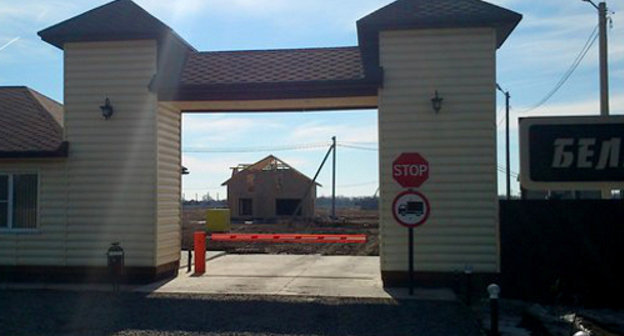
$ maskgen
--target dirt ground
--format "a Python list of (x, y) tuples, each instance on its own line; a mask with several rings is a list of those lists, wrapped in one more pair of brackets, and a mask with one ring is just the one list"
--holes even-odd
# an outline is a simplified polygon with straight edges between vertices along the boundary
[[(311, 254), (332, 255), (379, 256), (379, 243), (378, 238), (379, 230), (377, 210), (344, 209), (337, 209), (336, 214), (339, 219), (335, 221), (330, 221), (326, 211), (320, 209), (313, 221), (289, 224), (287, 220), (277, 223), (258, 223), (248, 224), (233, 222), (231, 232), (240, 233), (307, 233), (330, 234), (367, 234), (367, 240), (366, 244), (306, 244), (286, 243), (278, 244), (270, 243), (218, 242), (208, 241), (207, 249), (225, 251), (229, 253), (278, 254)], [(194, 231), (203, 229), (205, 225), (196, 222), (205, 220), (205, 208), (186, 208), (183, 213), (183, 237), (182, 246), (185, 250), (192, 247), (192, 236)]]

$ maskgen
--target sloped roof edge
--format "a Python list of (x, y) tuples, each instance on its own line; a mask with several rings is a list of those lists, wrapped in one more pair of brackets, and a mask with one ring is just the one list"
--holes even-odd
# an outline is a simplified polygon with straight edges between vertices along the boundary
[(161, 42), (170, 36), (177, 40), (190, 50), (195, 51), (197, 50), (177, 34), (174, 30), (131, 0), (115, 0), (63, 21), (38, 32), (39, 37), (62, 50), (65, 42), (111, 41), (118, 40), (155, 39)]
[[(250, 171), (252, 170), (259, 165), (268, 160), (272, 159), (276, 160), (280, 162), (291, 169), (292, 171), (310, 181), (312, 181), (312, 179), (307, 176), (296, 169), (284, 161), (280, 159), (272, 154), (271, 154), (266, 157), (250, 165), (244, 169), (238, 172), (237, 172), (233, 175), (227, 180), (220, 185), (224, 186), (227, 185), (231, 180), (239, 174), (246, 171)], [(322, 185), (315, 181), (315, 185), (319, 186), (323, 186)]]

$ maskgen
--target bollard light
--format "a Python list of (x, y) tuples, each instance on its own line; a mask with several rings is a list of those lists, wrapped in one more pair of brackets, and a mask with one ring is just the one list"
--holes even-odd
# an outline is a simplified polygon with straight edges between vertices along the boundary
[(588, 332), (584, 331), (583, 332), (582, 330), (577, 332), (572, 336), (590, 336), (590, 334)]
[(107, 251), (106, 255), (107, 257), (107, 264), (114, 292), (119, 292), (119, 285), (122, 276), (124, 272), (125, 262), (125, 253), (119, 242), (113, 242)]
[(487, 288), (487, 290), (489, 294), (489, 298), (492, 299), (498, 299), (499, 297), (500, 291), (500, 287), (496, 284), (490, 284)]
[(492, 283), (487, 288), (487, 292), (489, 293), (490, 305), (490, 324), (491, 322), (490, 329), (490, 335), (495, 336), (499, 336), (499, 307), (498, 302), (500, 291), (500, 287), (496, 284)]

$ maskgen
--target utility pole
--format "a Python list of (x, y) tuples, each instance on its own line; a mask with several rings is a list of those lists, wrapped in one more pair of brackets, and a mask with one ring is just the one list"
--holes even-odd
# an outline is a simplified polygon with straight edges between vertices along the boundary
[(601, 99), (601, 116), (609, 116), (609, 91), (608, 68), (608, 54), (607, 31), (607, 8), (605, 2), (601, 2), (598, 9), (599, 13), (599, 31), (600, 35), (599, 39), (600, 55), (600, 77)]
[(589, 2), (598, 12), (599, 18), (599, 49), (600, 71), (600, 112), (601, 116), (605, 117), (609, 115), (609, 87), (608, 64), (608, 50), (607, 27), (608, 18), (607, 17), (608, 11), (606, 2), (600, 2), (598, 6), (591, 0), (582, 0), (585, 2)]
[(332, 205), (331, 218), (334, 219), (336, 218), (335, 209), (335, 204), (336, 176), (336, 136), (332, 136), (332, 146), (333, 152), (332, 161), (333, 165), (332, 170)]
[[(588, 2), (598, 11), (599, 19), (599, 50), (600, 72), (600, 113), (601, 117), (609, 117), (609, 85), (608, 62), (608, 50), (607, 27), (608, 18), (607, 17), (608, 11), (606, 2), (600, 2), (598, 6), (591, 0), (582, 0)], [(602, 199), (612, 199), (612, 194), (611, 189), (607, 188), (602, 190)]]
[(510, 115), (509, 117), (510, 107), (510, 95), (509, 91), (504, 91), (497, 83), (497, 88), (500, 92), (504, 94), (506, 99), (506, 118), (505, 116), (506, 124), (506, 183), (506, 199), (510, 201), (511, 195), (511, 190), (510, 185), (511, 181), (510, 174), (510, 140), (509, 123)]

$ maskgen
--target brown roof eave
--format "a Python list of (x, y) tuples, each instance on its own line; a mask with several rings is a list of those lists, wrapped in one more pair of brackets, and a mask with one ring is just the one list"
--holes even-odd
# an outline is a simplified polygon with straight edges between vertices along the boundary
[(58, 148), (54, 150), (25, 151), (0, 151), (0, 159), (10, 159), (33, 158), (64, 158), (68, 157), (69, 142), (65, 141), (60, 144)]
[(51, 44), (63, 50), (65, 43), (90, 42), (120, 41), (141, 40), (161, 40), (164, 34), (156, 34), (152, 33), (146, 34), (121, 33), (109, 34), (86, 34), (64, 35), (46, 35), (45, 37), (39, 33), (40, 37), (46, 42)]
[(159, 100), (166, 101), (192, 101), (215, 100), (251, 100), (274, 99), (318, 98), (341, 97), (370, 96), (376, 96), (379, 89), (382, 85), (382, 75), (375, 78), (370, 78), (351, 80), (321, 81), (291, 82), (283, 82), (216, 84), (184, 85), (174, 88), (162, 88), (158, 90)]

